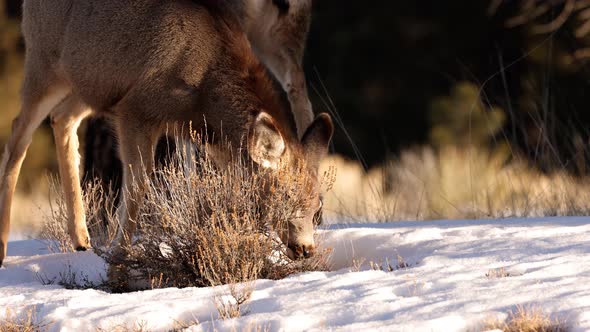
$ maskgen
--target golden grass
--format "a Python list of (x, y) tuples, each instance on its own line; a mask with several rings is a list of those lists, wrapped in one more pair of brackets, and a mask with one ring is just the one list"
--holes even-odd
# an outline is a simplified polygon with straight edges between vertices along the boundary
[(328, 220), (345, 221), (377, 221), (487, 218), (586, 215), (590, 212), (590, 179), (573, 177), (564, 171), (549, 175), (540, 173), (516, 158), (510, 159), (505, 151), (499, 149), (494, 152), (473, 148), (469, 149), (448, 146), (437, 151), (427, 147), (417, 148), (403, 152), (399, 158), (365, 172), (359, 163), (347, 160), (338, 156), (331, 156), (323, 162), (323, 168), (334, 167), (337, 171), (337, 177), (332, 190), (324, 195), (324, 215)]
[(500, 321), (496, 319), (491, 320), (485, 323), (482, 330), (500, 330), (506, 332), (568, 332), (570, 329), (565, 322), (551, 317), (543, 312), (539, 307), (535, 306), (529, 307), (517, 306), (515, 311), (510, 311), (508, 318), (504, 321)]

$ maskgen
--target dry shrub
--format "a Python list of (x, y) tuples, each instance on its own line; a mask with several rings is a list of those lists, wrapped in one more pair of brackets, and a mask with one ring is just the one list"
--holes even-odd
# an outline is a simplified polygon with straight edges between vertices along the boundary
[[(192, 147), (181, 150), (202, 152), (183, 155), (179, 152), (170, 164), (157, 170), (151, 177), (146, 174), (148, 184), (137, 221), (138, 227), (131, 245), (123, 249), (127, 254), (122, 257), (104, 248), (113, 241), (118, 223), (113, 203), (114, 195), (95, 183), (89, 184), (83, 192), (92, 244), (96, 252), (110, 263), (113, 271), (122, 271), (125, 279), (130, 277), (151, 282), (152, 287), (183, 286), (203, 286), (238, 283), (259, 278), (279, 279), (293, 273), (316, 270), (328, 270), (328, 250), (318, 250), (312, 258), (295, 261), (288, 259), (283, 245), (276, 235), (295, 215), (297, 209), (308, 202), (302, 187), (310, 184), (301, 182), (303, 167), (299, 167), (299, 172), (280, 172), (273, 174), (259, 169), (240, 158), (234, 158), (224, 167), (216, 167), (206, 148), (196, 149)], [(53, 181), (52, 213), (47, 217), (42, 236), (54, 251), (69, 252), (72, 248), (67, 230), (67, 217), (66, 206), (59, 186)], [(116, 288), (125, 284), (119, 284), (117, 279), (110, 286)]]
[(288, 226), (288, 221), (294, 218), (296, 211), (307, 202), (303, 191), (297, 189), (302, 187), (300, 172), (280, 172), (274, 175), (263, 170), (257, 170), (241, 158), (234, 158), (223, 168), (217, 167), (208, 153), (204, 152), (187, 156), (176, 155), (177, 160), (159, 171), (150, 179), (138, 220), (138, 229), (132, 245), (124, 249), (128, 255), (122, 260), (108, 254), (103, 255), (109, 262), (123, 265), (137, 271), (140, 278), (157, 279), (159, 286), (204, 286), (244, 282), (262, 278), (281, 278), (292, 273), (327, 268), (325, 255), (320, 251), (313, 258), (300, 261), (291, 261), (286, 256), (282, 244), (273, 233)]
[(483, 148), (444, 147), (437, 151), (427, 147), (404, 151), (399, 158), (365, 172), (359, 164), (334, 156), (324, 161), (323, 167), (331, 166), (337, 169), (338, 175), (332, 191), (324, 195), (324, 215), (328, 220), (345, 221), (373, 221), (488, 218), (587, 215), (590, 211), (590, 193), (588, 179), (575, 178), (564, 171), (547, 175), (534, 170), (526, 163), (500, 149), (490, 152)]
[(38, 320), (36, 316), (36, 307), (31, 307), (25, 311), (25, 314), (20, 316), (15, 314), (10, 308), (5, 308), (5, 317), (0, 319), (0, 331), (5, 332), (37, 332), (48, 331), (50, 327), (50, 323)]
[(238, 284), (234, 283), (229, 285), (229, 294), (217, 294), (214, 298), (214, 303), (220, 318), (225, 320), (239, 317), (248, 313), (247, 310), (247, 304), (250, 299), (255, 286), (253, 281)]
[(517, 306), (515, 311), (511, 311), (508, 317), (505, 321), (491, 320), (484, 324), (484, 330), (501, 330), (505, 332), (568, 332), (570, 329), (565, 322), (552, 318), (544, 313), (540, 308), (535, 306), (529, 307)]

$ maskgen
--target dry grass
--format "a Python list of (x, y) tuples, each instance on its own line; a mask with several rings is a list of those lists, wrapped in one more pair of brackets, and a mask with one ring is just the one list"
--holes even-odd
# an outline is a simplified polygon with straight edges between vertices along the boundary
[(36, 275), (39, 282), (44, 285), (51, 285), (56, 284), (61, 286), (67, 289), (107, 289), (108, 282), (104, 279), (99, 282), (94, 281), (90, 279), (88, 275), (83, 272), (77, 272), (72, 269), (71, 265), (68, 264), (63, 271), (59, 273), (58, 277), (51, 278), (44, 274), (38, 273)]
[(350, 270), (348, 271), (353, 272), (360, 272), (362, 269), (364, 262), (365, 264), (366, 259), (361, 257), (361, 258), (356, 259), (356, 258), (351, 261)]
[(336, 167), (338, 174), (332, 190), (324, 195), (324, 215), (328, 220), (347, 221), (376, 221), (491, 218), (586, 215), (590, 212), (590, 180), (585, 178), (576, 178), (563, 171), (549, 175), (540, 173), (516, 158), (510, 158), (508, 153), (500, 149), (494, 152), (473, 148), (444, 147), (437, 151), (431, 148), (423, 147), (403, 152), (399, 158), (365, 172), (357, 162), (348, 161), (335, 155), (324, 161), (323, 167)]
[(408, 263), (399, 255), (397, 255), (397, 263), (390, 262), (388, 258), (381, 262), (369, 261), (369, 266), (371, 270), (389, 272), (397, 271), (397, 270), (410, 268), (412, 265)]
[(485, 275), (487, 278), (492, 279), (511, 277), (512, 275), (511, 273), (507, 271), (505, 267), (501, 267), (499, 268), (495, 268), (488, 270), (488, 271)]
[(32, 307), (24, 311), (24, 315), (17, 315), (14, 311), (9, 308), (5, 308), (5, 316), (2, 318), (0, 318), (0, 331), (5, 332), (37, 332), (48, 331), (52, 324), (47, 322), (38, 320), (36, 316), (36, 307)]
[(229, 285), (229, 294), (219, 294), (215, 296), (214, 301), (220, 319), (230, 319), (239, 317), (248, 313), (247, 306), (255, 287), (254, 280), (240, 284), (233, 283)]
[[(152, 287), (163, 287), (206, 286), (247, 282), (260, 278), (279, 279), (293, 273), (315, 270), (328, 270), (328, 250), (318, 251), (312, 258), (294, 261), (287, 258), (284, 246), (275, 234), (288, 226), (287, 221), (293, 219), (298, 208), (307, 203), (304, 191), (296, 190), (302, 186), (298, 172), (283, 172), (273, 175), (263, 170), (257, 170), (239, 158), (222, 169), (215, 166), (213, 161), (206, 152), (184, 156), (177, 155), (175, 161), (147, 178), (148, 185), (137, 222), (138, 228), (131, 245), (123, 249), (127, 255), (115, 255), (106, 248), (114, 235), (117, 222), (112, 204), (112, 194), (104, 192), (99, 186), (89, 186), (85, 192), (88, 223), (95, 251), (111, 264), (112, 276), (119, 276), (111, 281), (113, 289), (124, 291), (129, 279), (148, 280)], [(52, 213), (47, 219), (43, 234), (55, 250), (68, 251), (72, 249), (66, 229), (67, 216), (62, 196), (56, 195)]]
[(140, 321), (132, 324), (113, 324), (109, 326), (107, 327), (109, 328), (98, 328), (97, 327), (96, 332), (147, 332), (151, 331), (148, 327), (146, 322), (144, 321)]
[(553, 319), (547, 315), (538, 307), (531, 307), (517, 306), (515, 311), (511, 311), (508, 317), (505, 321), (491, 320), (485, 323), (483, 329), (486, 330), (501, 330), (505, 332), (568, 332), (570, 329), (566, 323), (557, 319)]
[(364, 258), (353, 259), (350, 266), (350, 272), (358, 272), (362, 271), (364, 267), (375, 271), (392, 272), (400, 270), (409, 268), (413, 266), (413, 264), (407, 263), (402, 256), (398, 254), (396, 258), (397, 262), (395, 263), (390, 261), (389, 258), (385, 258), (385, 260), (378, 261), (368, 260)]

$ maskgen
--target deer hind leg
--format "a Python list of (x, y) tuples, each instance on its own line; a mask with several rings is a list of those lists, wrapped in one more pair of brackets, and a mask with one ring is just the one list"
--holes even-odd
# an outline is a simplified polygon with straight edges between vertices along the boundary
[(77, 134), (77, 130), (82, 120), (91, 114), (92, 110), (81, 102), (75, 95), (71, 94), (51, 112), (51, 124), (53, 128), (60, 176), (66, 204), (67, 205), (68, 225), (68, 231), (74, 247), (77, 251), (85, 250), (90, 247), (90, 242), (85, 217), (85, 209), (83, 204), (82, 193), (80, 182), (79, 167), (80, 159), (78, 150), (79, 146), (79, 142)]
[[(154, 168), (154, 157), (155, 143), (158, 136), (155, 131), (145, 128), (134, 127), (141, 123), (140, 121), (134, 123), (131, 127), (123, 125), (123, 120), (117, 123), (117, 135), (119, 139), (119, 146), (120, 156), (123, 167), (123, 198), (119, 207), (119, 230), (115, 244), (118, 249), (129, 244), (136, 228), (137, 217), (141, 203), (148, 181), (148, 177), (152, 172)], [(135, 121), (125, 121), (132, 124)]]
[(13, 122), (11, 135), (5, 147), (0, 164), (0, 267), (6, 254), (10, 222), (11, 206), (12, 200), (20, 170), (28, 148), (31, 142), (34, 131), (38, 128), (50, 112), (70, 91), (68, 87), (61, 85), (48, 85), (47, 81), (41, 82), (36, 81), (33, 77), (26, 77), (23, 87), (22, 98), (23, 102), (21, 111)]

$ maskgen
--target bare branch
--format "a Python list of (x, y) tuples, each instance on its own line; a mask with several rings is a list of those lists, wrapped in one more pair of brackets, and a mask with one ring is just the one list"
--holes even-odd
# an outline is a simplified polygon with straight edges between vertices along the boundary
[(532, 27), (532, 32), (536, 34), (542, 34), (549, 33), (555, 31), (561, 27), (573, 13), (575, 8), (575, 0), (567, 0), (563, 9), (561, 13), (555, 19), (548, 23), (536, 25)]

